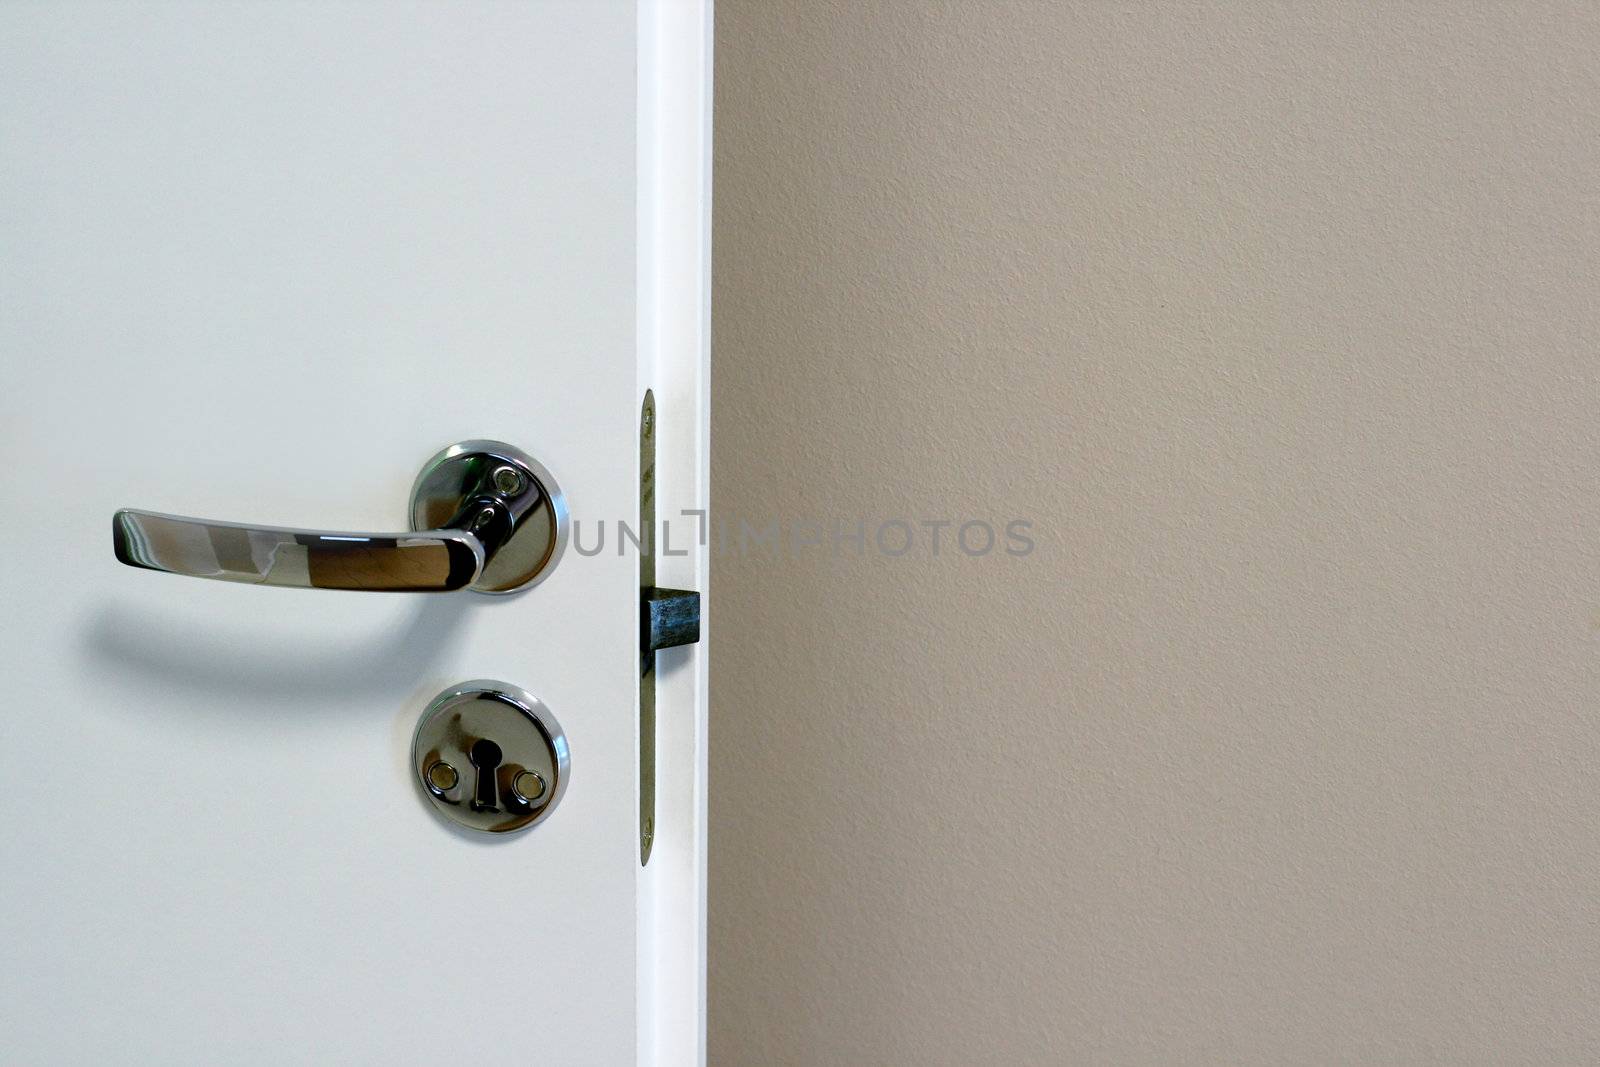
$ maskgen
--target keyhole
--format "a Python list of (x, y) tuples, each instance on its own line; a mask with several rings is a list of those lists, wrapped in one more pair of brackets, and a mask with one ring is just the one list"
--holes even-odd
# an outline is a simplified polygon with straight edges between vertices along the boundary
[(499, 745), (489, 739), (480, 739), (473, 743), (467, 755), (477, 772), (473, 802), (471, 806), (474, 810), (487, 812), (498, 811), (497, 785), (495, 772), (504, 756)]

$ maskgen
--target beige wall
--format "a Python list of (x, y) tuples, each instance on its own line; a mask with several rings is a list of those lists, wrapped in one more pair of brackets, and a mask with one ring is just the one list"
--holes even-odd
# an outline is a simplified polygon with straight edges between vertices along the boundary
[(880, 0), (718, 0), (713, 506), (724, 519), (1034, 518), (1032, 556), (849, 558), (722, 555), (714, 570), (710, 1051), (713, 1065), (1057, 1063), (1574, 1063), (1600, 1060), (1600, 19), (1591, 4), (1142, 4)]

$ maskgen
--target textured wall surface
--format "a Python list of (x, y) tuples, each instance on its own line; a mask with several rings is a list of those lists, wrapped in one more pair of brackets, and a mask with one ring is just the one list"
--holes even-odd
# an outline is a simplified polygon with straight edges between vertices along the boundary
[(714, 588), (710, 1049), (712, 1064), (1575, 1063), (1600, 1059), (1600, 18), (1590, 4), (1109, 4), (950, 0), (717, 0), (714, 508), (726, 520), (1034, 519), (1037, 550), (1027, 557), (913, 554), (721, 552)]

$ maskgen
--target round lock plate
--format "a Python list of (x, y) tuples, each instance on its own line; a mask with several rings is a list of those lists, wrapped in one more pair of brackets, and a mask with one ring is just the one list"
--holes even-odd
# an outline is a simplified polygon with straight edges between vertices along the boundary
[(411, 522), (413, 531), (439, 529), (460, 521), (471, 527), (472, 513), (481, 505), (510, 526), (471, 588), (484, 593), (505, 594), (528, 588), (543, 580), (558, 562), (568, 538), (569, 520), (565, 498), (550, 472), (523, 451), (498, 440), (467, 440), (448, 447), (431, 458), (418, 476), (411, 493)]
[(470, 829), (490, 833), (507, 833), (526, 829), (548, 816), (558, 803), (569, 776), (569, 755), (565, 736), (548, 707), (522, 689), (494, 680), (474, 680), (452, 687), (435, 697), (423, 714), (413, 738), (412, 759), (415, 777), (432, 806), (450, 821)]

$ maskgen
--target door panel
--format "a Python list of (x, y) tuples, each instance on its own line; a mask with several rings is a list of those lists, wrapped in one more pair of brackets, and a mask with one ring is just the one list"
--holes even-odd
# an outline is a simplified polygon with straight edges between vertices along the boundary
[[(499, 438), (525, 449), (553, 471), (580, 522), (635, 510), (635, 14), (630, 4), (7, 6), (0, 9), (0, 321), (5, 559), (0, 659), (10, 694), (0, 724), (13, 782), (2, 798), (0, 1038), (13, 1062), (414, 1062), (423, 1048), (525, 1050), (529, 1062), (616, 1063), (634, 1058), (636, 957), (635, 560), (571, 552), (534, 591), (505, 598), (303, 591), (190, 580), (117, 566), (111, 556), (110, 515), (119, 506), (321, 529), (404, 529), (410, 481), (433, 452), (461, 438)], [(430, 812), (409, 775), (410, 731), (433, 693), (470, 677), (504, 678), (546, 701), (571, 742), (572, 778), (559, 810), (527, 835), (485, 840), (450, 829)]]

